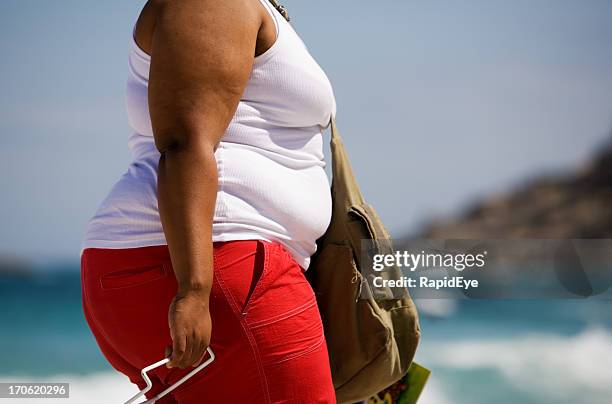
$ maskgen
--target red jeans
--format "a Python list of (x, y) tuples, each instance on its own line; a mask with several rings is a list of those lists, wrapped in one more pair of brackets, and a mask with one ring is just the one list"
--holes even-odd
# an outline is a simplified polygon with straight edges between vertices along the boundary
[[(210, 299), (212, 326), (211, 347), (217, 358), (210, 365), (158, 402), (186, 404), (205, 403), (336, 403), (321, 319), (312, 288), (306, 279), (303, 270), (280, 243), (260, 240), (237, 240), (214, 243), (214, 278)], [(125, 375), (141, 389), (146, 387), (139, 373), (142, 368), (164, 358), (165, 347), (171, 344), (168, 323), (168, 309), (177, 287), (167, 245), (136, 248), (118, 249), (86, 248), (81, 259), (83, 306), (87, 321), (103, 354), (114, 368)], [(191, 370), (161, 366), (151, 372), (154, 387), (146, 396), (150, 398), (175, 382)]]

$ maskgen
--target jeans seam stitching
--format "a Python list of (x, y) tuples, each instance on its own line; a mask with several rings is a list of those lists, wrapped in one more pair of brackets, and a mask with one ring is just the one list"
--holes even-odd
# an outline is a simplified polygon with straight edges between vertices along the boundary
[[(266, 373), (265, 372), (264, 365), (254, 336), (250, 326), (246, 320), (245, 316), (239, 316), (239, 320), (249, 341), (254, 354), (259, 374), (263, 383), (262, 387), (266, 404), (270, 404), (271, 400)], [(269, 261), (269, 246), (264, 242), (262, 242), (264, 253), (264, 258), (262, 274), (260, 280), (264, 281), (264, 276), (268, 271)], [(246, 307), (245, 309), (245, 315), (246, 313)], [(254, 289), (253, 296), (255, 293)]]
[(305, 350), (294, 354), (284, 358), (277, 361), (273, 361), (266, 364), (268, 365), (275, 365), (291, 360), (304, 356), (312, 352), (318, 348), (325, 342), (325, 338), (324, 335), (321, 335), (319, 341), (318, 341), (313, 345)]
[[(265, 374), (259, 352), (256, 343), (247, 323), (244, 321), (244, 317), (241, 315), (241, 311), (238, 305), (233, 298), (233, 297), (226, 288), (226, 284), (220, 277), (216, 277), (218, 283), (222, 293), (234, 309), (233, 313), (249, 342), (249, 345), (254, 357), (255, 362), (262, 384), (260, 386), (264, 395), (266, 404), (270, 404), (270, 398), (267, 380)], [(266, 257), (264, 254), (264, 268), (265, 266)]]
[(285, 313), (275, 316), (271, 318), (252, 323), (249, 324), (252, 329), (257, 329), (270, 324), (284, 320), (291, 317), (299, 314), (305, 311), (315, 305), (316, 305), (316, 299), (314, 298), (309, 301), (293, 309), (292, 309)]
[(240, 310), (239, 306), (232, 295), (227, 289), (225, 282), (222, 280), (221, 276), (214, 276), (214, 273), (213, 275), (219, 285), (220, 288), (222, 293), (225, 297), (225, 298), (230, 304), (233, 308), (234, 315), (238, 318), (240, 318)]
[(259, 240), (263, 247), (264, 255), (263, 267), (262, 272), (258, 280), (256, 285), (248, 299), (243, 309), (239, 310), (242, 317), (247, 316), (250, 308), (251, 308), (253, 302), (263, 293), (262, 290), (266, 281), (269, 270), (269, 266), (270, 254), (269, 246), (264, 240)]

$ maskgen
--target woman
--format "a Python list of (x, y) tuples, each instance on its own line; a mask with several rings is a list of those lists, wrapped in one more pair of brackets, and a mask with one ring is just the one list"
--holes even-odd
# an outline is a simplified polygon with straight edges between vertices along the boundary
[(335, 399), (321, 320), (313, 291), (304, 276), (316, 247), (315, 240), (325, 232), (331, 218), (331, 199), (322, 151), (322, 129), (326, 127), (336, 107), (330, 83), (290, 24), (268, 0), (151, 0), (145, 5), (136, 24), (131, 46), (127, 92), (128, 117), (133, 133), (128, 140), (135, 160), (110, 192), (89, 223), (82, 246), (83, 305), (88, 322), (106, 359), (140, 388), (146, 387), (138, 372), (144, 367), (169, 355), (170, 363), (151, 372), (154, 386), (149, 398), (174, 383), (205, 359), (208, 345), (216, 355), (214, 362), (158, 403), (334, 403)]

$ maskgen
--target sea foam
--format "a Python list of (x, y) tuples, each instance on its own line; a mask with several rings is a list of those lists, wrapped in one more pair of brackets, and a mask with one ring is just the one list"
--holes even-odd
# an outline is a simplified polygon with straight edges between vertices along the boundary
[[(448, 388), (453, 383), (448, 371), (454, 374), (476, 370), (484, 370), (488, 372), (497, 372), (502, 375), (504, 384), (508, 384), (541, 402), (555, 402), (559, 403), (576, 402), (572, 397), (580, 397), (581, 404), (608, 403), (612, 392), (612, 332), (601, 328), (592, 328), (572, 336), (561, 336), (554, 334), (526, 334), (505, 338), (483, 338), (455, 341), (451, 340), (437, 341), (422, 347), (417, 354), (417, 361), (433, 369), (432, 375), (418, 404), (462, 404), (467, 402)], [(1, 376), (0, 382), (70, 382), (70, 399), (44, 399), (45, 403), (54, 404), (79, 403), (102, 404), (123, 403), (138, 391), (122, 374), (110, 372), (102, 372), (83, 375), (58, 375), (42, 378)], [(494, 387), (481, 385), (475, 378), (470, 383), (469, 389), (480, 389)]]
[[(424, 399), (422, 403), (438, 403), (444, 387), (444, 381), (437, 378), (435, 369), (453, 370), (457, 372), (482, 369), (500, 372), (506, 383), (512, 384), (514, 388), (549, 402), (565, 402), (570, 397), (581, 397), (581, 403), (607, 403), (612, 393), (612, 332), (601, 328), (591, 328), (572, 336), (562, 336), (554, 334), (525, 334), (516, 337), (500, 338), (485, 338), (456, 341), (448, 340), (433, 343), (418, 353), (418, 360), (434, 369), (432, 380), (437, 386), (434, 400)], [(478, 380), (474, 380), (473, 388), (478, 388)]]

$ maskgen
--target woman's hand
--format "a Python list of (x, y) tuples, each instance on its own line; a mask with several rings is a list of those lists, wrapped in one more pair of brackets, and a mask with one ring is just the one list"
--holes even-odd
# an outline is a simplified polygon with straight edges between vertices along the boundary
[(208, 302), (208, 295), (198, 291), (178, 292), (170, 306), (168, 316), (172, 345), (166, 351), (166, 356), (170, 356), (170, 361), (166, 367), (178, 367), (183, 369), (189, 366), (195, 367), (199, 365), (206, 354), (206, 350), (210, 343), (212, 326)]

